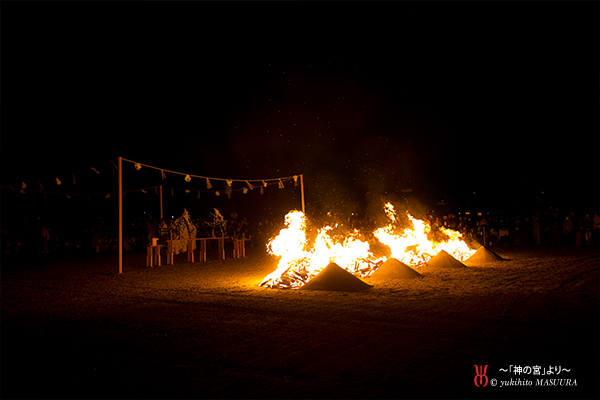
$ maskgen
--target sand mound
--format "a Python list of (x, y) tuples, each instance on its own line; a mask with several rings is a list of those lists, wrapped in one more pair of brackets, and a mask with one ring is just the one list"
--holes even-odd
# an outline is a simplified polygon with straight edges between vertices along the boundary
[(494, 261), (505, 260), (503, 258), (489, 249), (483, 246), (481, 246), (471, 257), (466, 260), (468, 262), (477, 262)]
[(380, 281), (392, 279), (411, 279), (419, 277), (422, 277), (422, 275), (410, 267), (405, 264), (394, 258), (390, 258), (381, 265), (368, 279), (375, 281)]
[(341, 291), (362, 291), (370, 289), (372, 286), (364, 282), (339, 266), (334, 263), (330, 263), (328, 266), (306, 284), (299, 289), (302, 290), (318, 290)]
[(425, 265), (436, 268), (455, 268), (466, 267), (464, 264), (457, 260), (449, 254), (443, 250), (442, 250)]

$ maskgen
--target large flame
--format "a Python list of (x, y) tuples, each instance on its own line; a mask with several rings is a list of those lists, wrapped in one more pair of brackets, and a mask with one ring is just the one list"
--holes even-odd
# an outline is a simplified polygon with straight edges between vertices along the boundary
[(334, 262), (343, 268), (355, 274), (360, 274), (360, 267), (363, 263), (376, 262), (371, 254), (368, 242), (361, 240), (359, 231), (355, 230), (345, 237), (336, 239), (330, 232), (334, 229), (329, 226), (319, 229), (311, 249), (307, 249), (308, 243), (306, 236), (306, 218), (302, 212), (293, 210), (285, 216), (285, 227), (267, 245), (268, 253), (280, 257), (277, 269), (272, 273), (266, 276), (260, 286), (299, 288), (316, 275), (331, 262)]
[(283, 275), (288, 272), (289, 268), (295, 265), (299, 266), (303, 264), (309, 253), (305, 250), (307, 242), (305, 230), (306, 228), (306, 218), (302, 212), (293, 210), (285, 216), (285, 228), (281, 229), (279, 235), (267, 243), (267, 250), (269, 254), (275, 255), (281, 257), (279, 261), (277, 269), (266, 277), (260, 285), (263, 285), (268, 282), (274, 282), (280, 280)]
[[(432, 240), (428, 237), (431, 231), (431, 225), (425, 221), (419, 220), (407, 214), (408, 218), (412, 224), (412, 229), (406, 229), (400, 234), (394, 233), (394, 227), (391, 223), (386, 227), (378, 229), (372, 234), (382, 243), (388, 246), (391, 251), (391, 256), (408, 265), (417, 267), (427, 262), (442, 250), (445, 251), (460, 261), (464, 261), (474, 253), (462, 239), (462, 233), (443, 227), (439, 227), (443, 238), (438, 241)], [(395, 211), (392, 204), (387, 203), (385, 208), (386, 214), (392, 222), (396, 221)]]
[[(360, 232), (355, 230), (342, 237), (333, 235), (334, 228), (326, 226), (318, 230), (316, 238), (310, 247), (306, 235), (306, 217), (302, 212), (294, 210), (288, 213), (285, 218), (285, 227), (267, 245), (267, 253), (280, 257), (276, 270), (265, 277), (260, 285), (270, 287), (300, 288), (330, 263), (334, 262), (355, 275), (363, 277), (371, 275), (387, 257), (376, 257), (371, 250), (368, 241), (364, 240)], [(439, 240), (430, 239), (431, 227), (428, 223), (406, 214), (413, 227), (400, 230), (395, 226), (397, 219), (393, 204), (387, 203), (384, 208), (390, 224), (373, 232), (373, 236), (381, 243), (389, 247), (390, 257), (395, 258), (408, 265), (417, 267), (425, 263), (443, 249), (462, 262), (474, 253), (463, 240), (461, 233), (442, 227), (436, 234)]]

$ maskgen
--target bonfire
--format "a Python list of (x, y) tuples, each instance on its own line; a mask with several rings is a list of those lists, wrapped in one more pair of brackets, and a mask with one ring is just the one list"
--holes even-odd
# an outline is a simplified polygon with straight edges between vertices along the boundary
[(389, 248), (389, 256), (375, 256), (370, 244), (358, 230), (354, 230), (341, 237), (332, 234), (334, 227), (326, 226), (318, 230), (316, 237), (310, 244), (306, 234), (307, 217), (300, 211), (294, 210), (285, 215), (285, 226), (267, 245), (267, 253), (279, 257), (276, 270), (264, 278), (259, 286), (298, 289), (307, 283), (329, 264), (334, 263), (356, 276), (363, 278), (369, 276), (388, 259), (394, 258), (412, 267), (419, 268), (442, 250), (463, 262), (476, 251), (470, 249), (459, 232), (442, 227), (435, 235), (431, 235), (431, 227), (429, 223), (415, 218), (406, 213), (411, 226), (403, 228), (396, 227), (397, 217), (393, 205), (387, 202), (384, 209), (389, 221), (387, 226), (377, 229), (372, 233), (378, 242)]
[(378, 229), (372, 234), (382, 243), (388, 246), (391, 251), (391, 258), (395, 258), (407, 265), (414, 267), (419, 267), (426, 263), (433, 257), (443, 250), (458, 260), (463, 261), (470, 257), (476, 251), (470, 249), (463, 239), (461, 233), (444, 227), (440, 227), (441, 240), (437, 241), (430, 239), (431, 227), (429, 223), (425, 221), (417, 219), (407, 213), (408, 218), (412, 224), (412, 229), (406, 229), (399, 234), (395, 232), (393, 223), (397, 219), (393, 205), (390, 203), (385, 204), (385, 211), (388, 219), (392, 222), (385, 227)]

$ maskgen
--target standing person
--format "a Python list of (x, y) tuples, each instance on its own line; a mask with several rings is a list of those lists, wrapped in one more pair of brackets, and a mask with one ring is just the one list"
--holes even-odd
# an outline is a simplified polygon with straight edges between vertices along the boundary
[(506, 245), (510, 244), (509, 236), (510, 234), (508, 229), (506, 225), (502, 225), (499, 231), (498, 236), (499, 240), (499, 244)]
[(585, 245), (589, 245), (591, 241), (591, 239), (593, 224), (592, 220), (590, 217), (589, 213), (586, 212), (584, 216), (581, 220), (579, 225), (582, 232), (582, 238), (584, 242), (582, 243)]
[(159, 231), (158, 222), (155, 220), (153, 220), (151, 226), (151, 235), (149, 239), (149, 244), (152, 244), (152, 238), (156, 237), (157, 239), (159, 236)]
[(598, 212), (594, 210), (594, 213), (592, 223), (593, 229), (592, 227), (591, 242), (593, 245), (597, 245), (599, 243), (600, 233), (600, 216)]
[(499, 235), (498, 231), (493, 227), (491, 227), (489, 231), (489, 235), (488, 240), (489, 245), (492, 246), (498, 243)]
[(92, 240), (92, 245), (95, 250), (96, 253), (99, 253), (103, 244), (103, 241), (101, 232), (101, 228), (100, 228), (95, 235)]
[(482, 215), (482, 218), (478, 221), (477, 226), (478, 226), (477, 231), (477, 235), (481, 240), (482, 241), (484, 246), (487, 245), (487, 237), (486, 237), (488, 233), (487, 231), (488, 227), (488, 221)]
[(142, 236), (143, 240), (143, 249), (147, 249), (146, 248), (150, 243), (151, 245), (152, 231), (153, 233), (152, 221), (150, 220), (146, 220), (145, 223), (144, 228), (144, 232)]
[(568, 244), (572, 244), (571, 242), (573, 230), (573, 222), (570, 215), (569, 216), (568, 214), (563, 222), (563, 227), (562, 225), (563, 230), (563, 234), (565, 238), (565, 242)]
[(49, 253), (49, 246), (50, 234), (47, 228), (43, 225), (42, 226), (40, 231), (41, 237), (41, 252), (44, 253)]
[(158, 230), (159, 238), (160, 238), (159, 243), (162, 245), (167, 245), (167, 241), (169, 238), (169, 229), (163, 217), (160, 222), (158, 228), (159, 232)]

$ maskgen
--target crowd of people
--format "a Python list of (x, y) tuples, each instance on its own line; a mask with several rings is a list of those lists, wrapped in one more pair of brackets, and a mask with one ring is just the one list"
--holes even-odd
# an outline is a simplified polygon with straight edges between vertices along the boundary
[[(2, 227), (1, 236), (2, 254), (15, 253), (28, 254), (37, 253), (103, 252), (118, 252), (118, 226), (116, 221), (108, 221), (101, 219), (92, 223), (67, 223), (63, 221), (55, 223), (30, 222), (18, 227)], [(265, 220), (254, 223), (245, 218), (239, 218), (235, 210), (225, 221), (222, 231), (218, 226), (216, 230), (210, 218), (191, 219), (196, 229), (196, 237), (212, 237), (224, 236), (229, 239), (247, 239), (247, 246), (264, 245), (275, 232), (279, 224), (274, 220)], [(151, 243), (152, 238), (157, 238), (161, 244), (166, 244), (166, 240), (177, 238), (176, 218), (156, 219), (149, 215), (123, 222), (123, 248), (124, 252), (145, 253), (147, 245)]]
[[(503, 214), (473, 213), (450, 213), (439, 216), (431, 214), (426, 217), (434, 232), (443, 227), (461, 232), (466, 241), (493, 246), (536, 245), (571, 246), (596, 246), (600, 244), (600, 217), (597, 211), (591, 210), (579, 213), (571, 211), (564, 213), (554, 209), (541, 213), (508, 216)], [(94, 224), (60, 223), (50, 225), (41, 223), (27, 224), (20, 227), (2, 227), (2, 253), (57, 253), (80, 252), (118, 252), (118, 227), (115, 221), (101, 220)], [(263, 247), (283, 226), (283, 220), (269, 219), (257, 221), (240, 217), (233, 211), (226, 220), (223, 229), (215, 229), (215, 225), (207, 218), (191, 219), (196, 229), (196, 237), (224, 236), (231, 239), (247, 239), (246, 247)], [(149, 215), (124, 222), (123, 231), (123, 251), (128, 252), (145, 253), (146, 247), (153, 238), (158, 238), (163, 245), (168, 238), (174, 238), (175, 219), (154, 219)], [(375, 219), (359, 220), (348, 221), (353, 227), (366, 232), (375, 228), (376, 224)]]
[(541, 213), (510, 216), (499, 214), (494, 215), (478, 213), (474, 215), (468, 214), (457, 216), (453, 214), (444, 215), (440, 218), (429, 216), (432, 227), (443, 226), (461, 232), (467, 238), (489, 246), (500, 245), (574, 245), (579, 246), (598, 245), (600, 233), (600, 216), (597, 211), (588, 211), (577, 214), (573, 211), (562, 213), (557, 210), (551, 210)]

